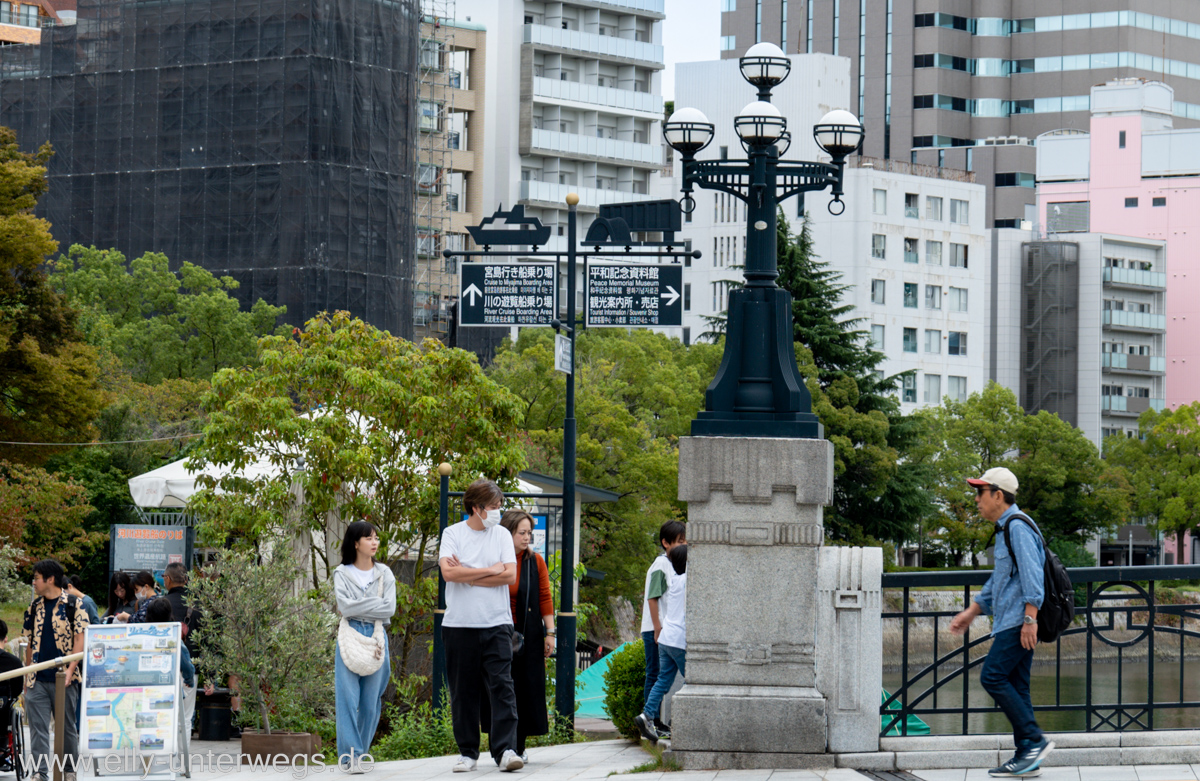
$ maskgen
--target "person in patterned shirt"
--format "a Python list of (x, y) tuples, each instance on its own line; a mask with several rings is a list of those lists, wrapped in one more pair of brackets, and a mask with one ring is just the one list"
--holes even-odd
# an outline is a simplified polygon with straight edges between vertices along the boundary
[[(47, 661), (83, 651), (88, 617), (81, 599), (70, 595), (64, 588), (66, 581), (63, 567), (55, 560), (47, 559), (34, 564), (32, 584), (36, 597), (25, 613), (23, 634), (29, 641), (26, 653), (26, 664)], [(50, 747), (49, 736), (53, 715), (56, 670), (52, 668), (27, 675), (25, 683), (25, 709), (29, 722), (34, 775), (36, 781), (45, 781), (50, 771)], [(64, 754), (64, 781), (75, 781), (75, 764), (78, 760), (78, 728), (77, 717), (82, 675), (78, 661), (72, 661), (64, 667), (67, 678)]]

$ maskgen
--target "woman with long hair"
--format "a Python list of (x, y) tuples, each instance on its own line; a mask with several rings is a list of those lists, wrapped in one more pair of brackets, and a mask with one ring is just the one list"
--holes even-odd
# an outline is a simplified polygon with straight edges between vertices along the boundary
[(133, 592), (136, 599), (136, 609), (131, 613), (117, 614), (116, 621), (132, 623), (146, 623), (146, 611), (151, 600), (159, 595), (158, 585), (153, 575), (148, 571), (142, 570), (132, 577)]
[(132, 613), (136, 609), (137, 603), (131, 579), (127, 573), (119, 571), (113, 573), (110, 579), (107, 607), (102, 619), (114, 618), (118, 615)]
[(505, 512), (500, 523), (512, 534), (517, 561), (518, 580), (509, 587), (514, 630), (523, 636), (522, 650), (514, 655), (511, 669), (518, 715), (516, 751), (527, 765), (526, 737), (546, 734), (549, 730), (546, 700), (546, 679), (545, 660), (553, 653), (555, 644), (554, 609), (546, 561), (532, 547), (534, 521), (527, 511), (517, 509)]
[(357, 521), (348, 525), (342, 544), (342, 564), (334, 570), (333, 581), (338, 613), (341, 617), (335, 661), (335, 692), (338, 765), (352, 772), (364, 772), (358, 760), (369, 751), (380, 718), (382, 697), (390, 679), (390, 662), (386, 628), (396, 610), (396, 580), (390, 568), (374, 559), (380, 543), (377, 531), (369, 522)]

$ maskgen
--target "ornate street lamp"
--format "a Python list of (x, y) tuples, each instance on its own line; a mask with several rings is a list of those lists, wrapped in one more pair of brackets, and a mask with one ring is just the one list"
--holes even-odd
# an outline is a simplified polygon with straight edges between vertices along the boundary
[(739, 60), (743, 77), (758, 90), (758, 99), (748, 104), (734, 120), (734, 127), (748, 156), (746, 160), (697, 160), (694, 156), (711, 142), (714, 127), (697, 108), (681, 108), (662, 126), (666, 141), (683, 157), (682, 210), (689, 214), (696, 206), (691, 192), (696, 187), (724, 192), (746, 203), (747, 226), (745, 286), (730, 292), (724, 357), (716, 376), (707, 390), (705, 408), (692, 423), (692, 436), (821, 438), (823, 429), (811, 409), (811, 398), (795, 363), (791, 294), (778, 287), (776, 220), (779, 201), (809, 192), (831, 189), (830, 213), (841, 214), (845, 158), (861, 147), (863, 127), (850, 111), (832, 110), (814, 127), (814, 140), (832, 158), (830, 163), (779, 160), (791, 141), (786, 119), (770, 101), (772, 89), (787, 78), (792, 63), (773, 43), (758, 43)]

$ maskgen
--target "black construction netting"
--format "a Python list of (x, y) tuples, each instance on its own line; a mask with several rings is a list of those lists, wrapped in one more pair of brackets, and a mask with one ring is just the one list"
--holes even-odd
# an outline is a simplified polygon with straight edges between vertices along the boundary
[(413, 217), (420, 9), (417, 0), (79, 0), (77, 24), (44, 29), (41, 46), (0, 47), (0, 123), (15, 129), (22, 147), (31, 151), (48, 140), (56, 151), (48, 170), (50, 188), (39, 207), (63, 249), (74, 243), (119, 249), (130, 258), (153, 250), (167, 254), (176, 267), (185, 260), (240, 281), (239, 298), (288, 306), (286, 320), (297, 325), (323, 310), (344, 309), (391, 333), (411, 339), (415, 235)]

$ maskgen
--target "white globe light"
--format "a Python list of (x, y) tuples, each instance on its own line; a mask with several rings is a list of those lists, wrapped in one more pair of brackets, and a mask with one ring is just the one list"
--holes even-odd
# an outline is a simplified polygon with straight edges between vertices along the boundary
[(663, 126), (664, 137), (673, 148), (684, 153), (693, 153), (704, 148), (712, 139), (714, 127), (702, 111), (694, 108), (686, 107), (675, 111)]
[(787, 122), (775, 105), (765, 101), (754, 101), (743, 108), (734, 121), (736, 133), (747, 143), (768, 144), (773, 143), (781, 137), (786, 130)]
[(859, 146), (863, 136), (863, 128), (857, 117), (850, 112), (843, 109), (836, 109), (826, 114), (814, 128), (814, 139), (819, 146), (833, 157), (843, 157), (855, 151)]
[(760, 42), (751, 47), (739, 61), (743, 77), (754, 86), (768, 89), (777, 85), (787, 78), (791, 67), (791, 61), (779, 47), (770, 42)]

